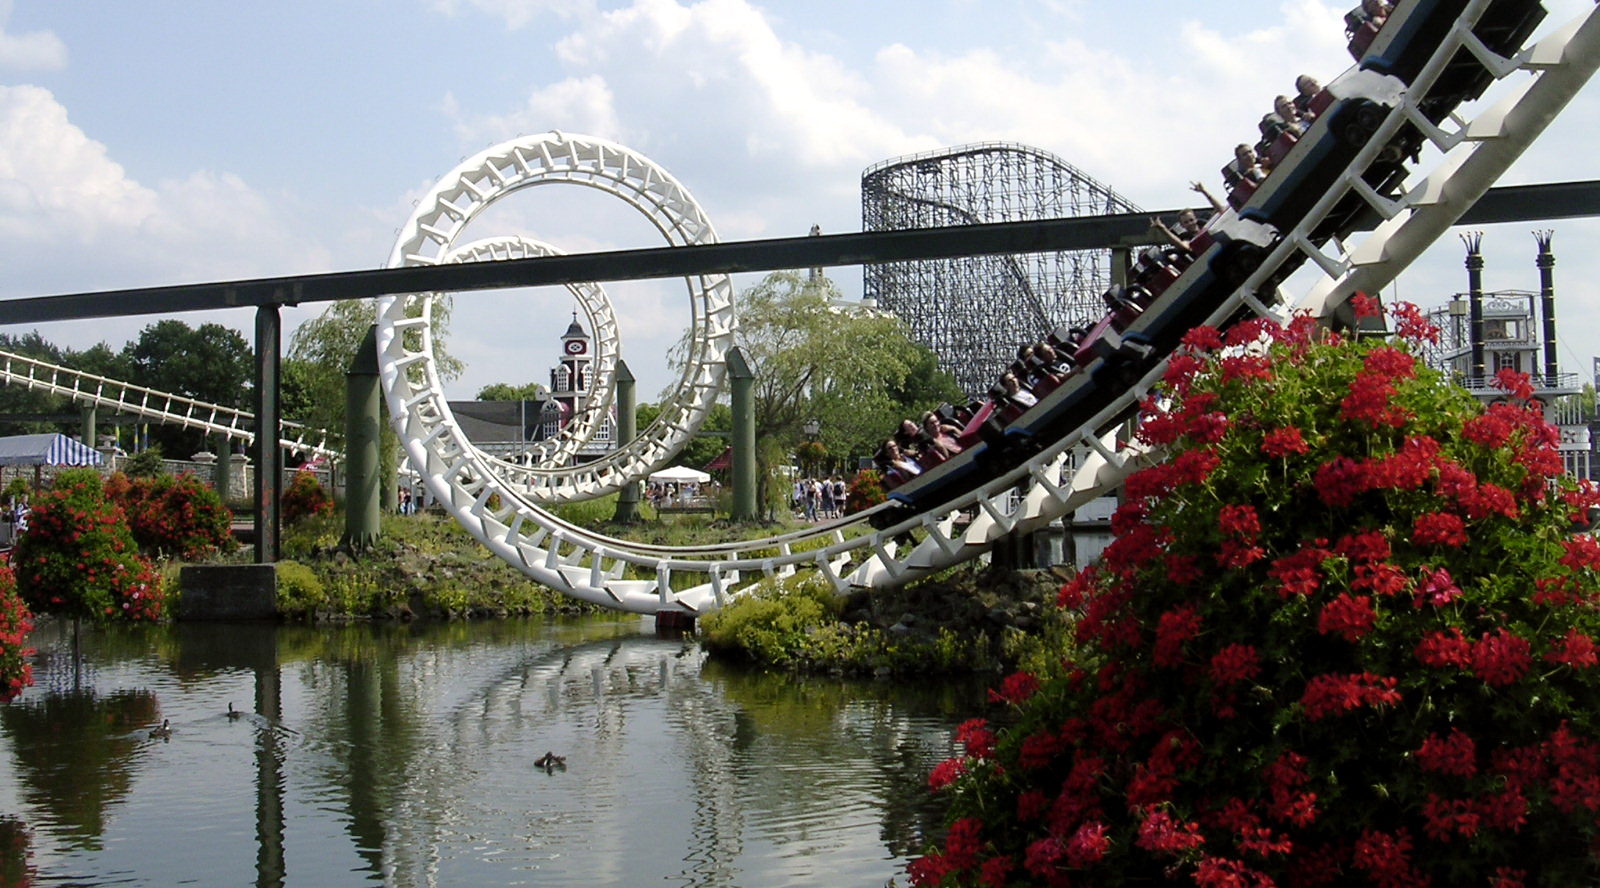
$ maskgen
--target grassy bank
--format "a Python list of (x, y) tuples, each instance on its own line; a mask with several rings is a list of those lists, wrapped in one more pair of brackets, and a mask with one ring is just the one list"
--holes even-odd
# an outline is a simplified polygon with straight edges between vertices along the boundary
[(368, 550), (355, 554), (339, 546), (344, 517), (338, 514), (305, 518), (284, 532), (278, 575), (279, 614), (292, 619), (409, 619), (421, 617), (434, 619), (589, 612), (597, 609), (537, 584), (510, 565), (487, 551), (451, 518), (431, 514), (383, 516), (380, 539)]
[(901, 589), (858, 593), (848, 598), (835, 595), (825, 580), (809, 575), (763, 583), (757, 590), (702, 620), (702, 640), (713, 654), (777, 670), (859, 677), (879, 677), (1007, 671), (1034, 667), (1062, 656), (1067, 644), (1067, 616), (1053, 604), (1060, 579), (1042, 572), (1017, 573), (965, 566)]

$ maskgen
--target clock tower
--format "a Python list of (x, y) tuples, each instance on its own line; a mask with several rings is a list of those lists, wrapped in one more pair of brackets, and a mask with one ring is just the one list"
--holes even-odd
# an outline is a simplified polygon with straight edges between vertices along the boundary
[(571, 323), (561, 338), (561, 355), (556, 368), (551, 371), (551, 397), (563, 406), (563, 424), (581, 407), (588, 397), (593, 356), (591, 339), (579, 323), (574, 312)]

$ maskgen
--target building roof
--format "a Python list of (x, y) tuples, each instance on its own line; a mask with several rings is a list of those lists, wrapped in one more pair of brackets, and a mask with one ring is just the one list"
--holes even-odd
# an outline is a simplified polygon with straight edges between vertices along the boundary
[(465, 436), (474, 443), (509, 442), (522, 442), (539, 440), (544, 402), (531, 401), (449, 401), (449, 408)]
[(572, 321), (567, 330), (563, 335), (563, 339), (578, 338), (588, 339), (589, 337), (585, 330), (579, 323), (574, 312)]

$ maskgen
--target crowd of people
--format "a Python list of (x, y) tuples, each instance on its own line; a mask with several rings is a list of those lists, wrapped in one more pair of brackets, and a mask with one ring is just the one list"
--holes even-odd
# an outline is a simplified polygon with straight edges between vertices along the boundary
[(808, 477), (798, 479), (794, 482), (791, 498), (791, 505), (797, 515), (809, 521), (823, 520), (841, 517), (846, 513), (848, 498), (848, 487), (842, 477), (835, 475), (831, 477), (818, 478)]

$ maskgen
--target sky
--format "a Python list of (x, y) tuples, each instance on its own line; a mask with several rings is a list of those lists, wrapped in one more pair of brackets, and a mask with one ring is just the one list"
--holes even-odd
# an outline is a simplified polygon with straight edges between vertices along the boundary
[[(1015, 141), (1051, 152), (1145, 208), (1187, 205), (1191, 179), (1221, 185), (1217, 171), (1299, 72), (1330, 80), (1349, 65), (1340, 23), (1345, 4), (1312, 0), (1142, 0), (1136, 4), (1085, 0), (810, 0), (343, 0), (335, 2), (97, 4), (0, 0), (0, 298), (382, 267), (414, 201), (465, 158), (506, 139), (556, 129), (620, 141), (666, 168), (697, 198), (724, 241), (860, 230), (860, 172), (887, 158), (976, 141)], [(561, 288), (458, 296), (448, 346), (468, 367), (447, 393), (465, 399), (490, 382), (544, 381), (576, 302)], [(1563, 370), (1588, 372), (1600, 328), (1600, 220), (1492, 225), (1484, 237), (1487, 288), (1538, 289), (1531, 228), (1553, 227)], [(467, 234), (533, 236), (568, 252), (659, 246), (659, 234), (619, 200), (574, 186), (518, 191), (473, 222)], [(646, 401), (674, 380), (664, 355), (691, 318), (681, 282), (609, 283), (628, 361)], [(1590, 84), (1502, 181), (1502, 185), (1600, 178), (1591, 135), (1600, 130), (1600, 87)], [(1393, 293), (1427, 307), (1466, 287), (1461, 242), (1448, 236), (1400, 278)], [(62, 346), (122, 345), (157, 317), (42, 324), (38, 331)], [(191, 325), (216, 320), (253, 337), (252, 310), (184, 314)], [(1593, 0), (1547, 0), (1546, 31), (1591, 7)], [(847, 296), (861, 293), (860, 267), (829, 270)], [(323, 310), (321, 305), (284, 310), (288, 329)], [(738, 290), (760, 278), (735, 277)]]

